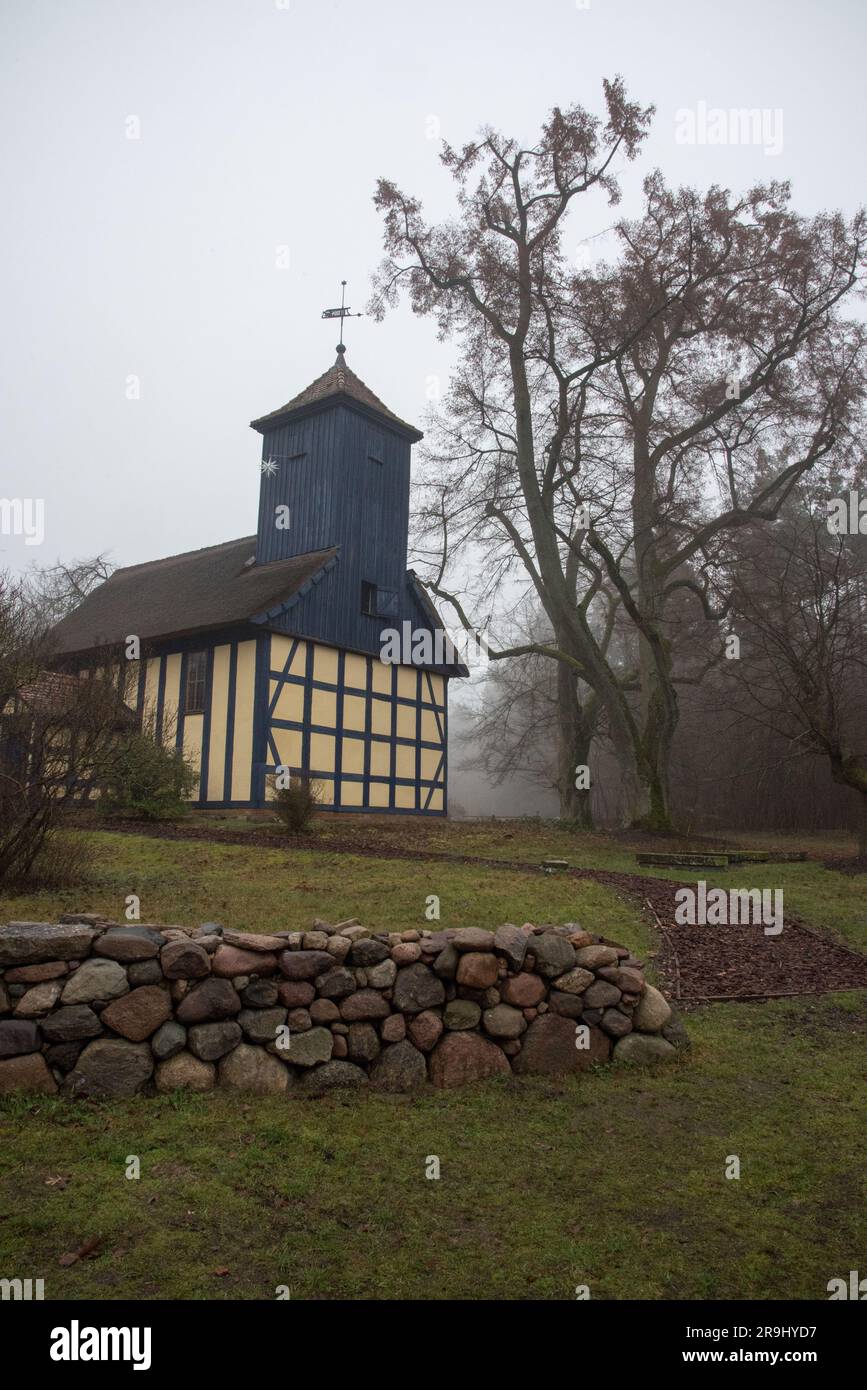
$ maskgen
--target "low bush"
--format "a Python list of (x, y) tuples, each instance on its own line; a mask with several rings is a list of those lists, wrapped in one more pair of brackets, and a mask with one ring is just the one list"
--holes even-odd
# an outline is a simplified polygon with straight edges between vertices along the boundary
[(158, 743), (146, 734), (136, 733), (125, 737), (116, 750), (111, 771), (103, 782), (104, 791), (98, 802), (99, 809), (109, 814), (152, 820), (174, 819), (184, 815), (188, 809), (187, 800), (195, 787), (196, 773), (181, 749)]
[(318, 810), (320, 789), (319, 784), (303, 776), (292, 777), (288, 786), (278, 787), (272, 782), (274, 797), (272, 804), (278, 819), (288, 834), (298, 834), (308, 829)]
[(57, 890), (76, 887), (91, 880), (95, 862), (95, 849), (86, 837), (53, 829), (48, 831), (24, 878), (13, 886), (28, 889)]

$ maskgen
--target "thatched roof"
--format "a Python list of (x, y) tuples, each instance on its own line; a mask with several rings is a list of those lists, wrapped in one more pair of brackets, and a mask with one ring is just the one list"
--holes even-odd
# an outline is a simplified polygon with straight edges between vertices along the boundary
[(336, 549), (318, 551), (262, 565), (255, 564), (256, 536), (252, 536), (117, 570), (51, 631), (52, 655), (64, 656), (120, 644), (133, 633), (143, 640), (172, 638), (243, 623), (271, 611), (298, 591), (337, 556)]

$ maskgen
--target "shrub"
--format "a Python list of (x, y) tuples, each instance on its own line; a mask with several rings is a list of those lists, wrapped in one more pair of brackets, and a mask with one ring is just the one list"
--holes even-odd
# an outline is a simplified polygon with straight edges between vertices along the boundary
[(319, 801), (318, 796), (319, 788), (318, 784), (303, 776), (291, 777), (289, 787), (278, 787), (272, 782), (274, 789), (273, 805), (277, 816), (287, 833), (298, 834), (308, 829), (318, 809)]
[(186, 802), (195, 785), (196, 773), (181, 749), (158, 743), (146, 734), (136, 733), (123, 738), (117, 749), (110, 774), (104, 780), (99, 806), (109, 814), (124, 815), (151, 820), (172, 819), (185, 814), (188, 808)]
[(95, 859), (94, 847), (83, 836), (64, 833), (53, 829), (48, 831), (25, 876), (14, 885), (32, 889), (57, 890), (79, 886), (88, 881), (91, 876)]

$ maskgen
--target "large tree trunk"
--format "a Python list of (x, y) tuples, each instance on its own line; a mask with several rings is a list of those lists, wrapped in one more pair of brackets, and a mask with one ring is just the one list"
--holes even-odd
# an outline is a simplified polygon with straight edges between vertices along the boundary
[(677, 695), (671, 680), (670, 659), (665, 640), (657, 637), (652, 644), (642, 636), (640, 640), (641, 652), (641, 741), (638, 767), (640, 783), (640, 803), (633, 823), (641, 828), (653, 831), (669, 831), (672, 827), (670, 805), (670, 764), (672, 744), (678, 721)]
[(634, 616), (638, 630), (640, 697), (640, 745), (637, 759), (640, 783), (640, 801), (633, 824), (650, 831), (666, 831), (672, 829), (669, 796), (669, 768), (672, 743), (678, 719), (677, 697), (673, 683), (670, 644), (662, 632), (665, 605), (664, 582), (660, 574), (655, 547), (655, 523), (656, 511), (654, 474), (647, 449), (647, 421), (655, 393), (655, 383), (649, 383), (644, 415), (634, 451), (635, 482), (632, 503), (638, 590)]
[(582, 829), (592, 829), (591, 787), (580, 788), (575, 785), (578, 770), (583, 767), (589, 768), (589, 763), (595, 720), (589, 717), (580, 700), (577, 675), (574, 669), (562, 662), (558, 662), (557, 678), (558, 682), (559, 737), (557, 782), (560, 807), (560, 818), (574, 823)]

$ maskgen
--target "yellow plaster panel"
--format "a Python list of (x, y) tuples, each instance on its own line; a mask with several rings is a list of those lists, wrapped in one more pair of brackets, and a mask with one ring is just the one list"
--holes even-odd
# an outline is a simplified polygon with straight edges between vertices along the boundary
[(337, 713), (337, 698), (335, 693), (318, 690), (314, 688), (312, 692), (311, 713), (311, 723), (333, 729), (336, 725)]
[(347, 653), (345, 658), (344, 679), (345, 686), (354, 687), (366, 691), (367, 673), (367, 662), (366, 658), (357, 654)]
[(155, 724), (160, 667), (162, 658), (156, 657), (147, 660), (144, 696), (143, 723), (145, 728), (152, 732)]
[(363, 805), (363, 783), (341, 780), (340, 789), (341, 804), (345, 806), (359, 806)]
[(421, 772), (422, 780), (427, 781), (432, 781), (436, 776), (442, 754), (434, 749), (421, 749)]
[(316, 779), (316, 793), (318, 801), (324, 805), (333, 805), (334, 801), (334, 783), (333, 779)]
[(371, 756), (370, 767), (371, 775), (378, 776), (390, 774), (390, 744), (385, 742), (371, 741)]
[(333, 736), (314, 733), (310, 737), (310, 759), (309, 768), (312, 774), (333, 771), (335, 766), (335, 745), (336, 741)]
[(389, 785), (386, 783), (371, 783), (369, 794), (369, 805), (372, 807), (387, 807), (389, 804)]
[(288, 637), (278, 634), (272, 634), (270, 641), (270, 670), (282, 670), (291, 649), (292, 642)]
[(174, 745), (177, 729), (181, 672), (181, 654), (177, 653), (166, 657), (166, 672), (164, 696), (162, 728), (162, 741), (168, 745)]
[(213, 668), (207, 797), (209, 801), (223, 801), (228, 698), (229, 662), (230, 648), (227, 644), (214, 648)]
[[(202, 736), (204, 715), (188, 715), (184, 720), (183, 737), (183, 746), (185, 754), (198, 772), (201, 759)], [(192, 794), (194, 799), (199, 800), (199, 784), (198, 777)]]
[(443, 791), (440, 789), (435, 789), (432, 794), (430, 803), (427, 809), (430, 811), (441, 811), (443, 808)]
[[(434, 702), (441, 707), (445, 705), (444, 692), (444, 678), (438, 675), (431, 674), (429, 678), (434, 698)], [(427, 688), (427, 679), (425, 678), (422, 683), (423, 699), (430, 700), (430, 695)]]
[(416, 806), (416, 790), (415, 786), (409, 786), (397, 785), (395, 789), (395, 806), (402, 809), (414, 809)]
[(300, 769), (302, 765), (302, 734), (300, 730), (279, 729), (272, 729), (273, 740), (279, 756), (279, 764), (294, 769)]
[(122, 697), (125, 703), (132, 708), (137, 707), (140, 660), (134, 661), (124, 661), (122, 671)]
[(441, 743), (440, 731), (433, 710), (422, 708), (421, 730), (421, 734), (423, 742), (430, 742)]
[[(270, 669), (282, 672), (292, 647), (294, 639), (278, 634), (272, 634), (270, 652)], [(306, 643), (300, 640), (291, 664), (286, 674), (304, 677), (306, 670)]]
[(392, 688), (392, 675), (393, 667), (374, 659), (372, 663), (372, 689), (376, 692), (391, 694)]
[(415, 778), (415, 748), (402, 745), (396, 745), (396, 776), (404, 778)]
[[(274, 711), (273, 717), (277, 719), (299, 722), (303, 721), (304, 695), (304, 686), (284, 682), (281, 689)], [(272, 698), (278, 682), (271, 681), (271, 688)]]
[(252, 640), (238, 644), (237, 657), (232, 766), (231, 798), (238, 801), (249, 801), (251, 797), (251, 786), (256, 642)]
[(371, 703), (371, 727), (373, 734), (390, 735), (391, 731), (391, 719), (392, 705), (391, 701), (374, 699)]
[(344, 699), (343, 716), (343, 727), (346, 729), (363, 731), (365, 727), (365, 700), (361, 697), (345, 695)]
[(416, 731), (416, 705), (411, 706), (397, 705), (397, 737), (415, 739)]
[(317, 644), (314, 653), (314, 671), (313, 676), (314, 680), (330, 683), (336, 685), (338, 676), (338, 652), (333, 648), (321, 646)]
[(360, 739), (344, 737), (342, 741), (342, 771), (352, 773), (364, 773), (364, 741)]
[(413, 668), (401, 666), (398, 668), (397, 687), (397, 694), (401, 697), (415, 700), (417, 696), (417, 671)]

